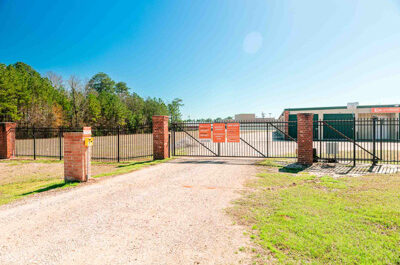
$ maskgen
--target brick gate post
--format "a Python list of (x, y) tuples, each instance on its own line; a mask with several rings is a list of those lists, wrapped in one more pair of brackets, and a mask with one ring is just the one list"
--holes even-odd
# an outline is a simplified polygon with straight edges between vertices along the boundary
[(286, 136), (285, 134), (285, 140), (287, 140), (290, 138), (287, 135), (289, 135), (289, 111), (285, 110), (284, 113), (284, 121), (286, 122), (285, 125), (285, 130)]
[(75, 181), (85, 182), (87, 181), (91, 171), (91, 159), (89, 151), (89, 147), (85, 146), (85, 137), (91, 137), (91, 127), (84, 127), (83, 132), (64, 132), (64, 179), (66, 182)]
[(309, 113), (298, 113), (297, 116), (297, 132), (298, 138), (297, 136), (298, 148), (298, 163), (300, 164), (309, 166), (313, 164), (313, 115), (315, 114)]
[(156, 160), (168, 158), (168, 124), (168, 116), (154, 116), (152, 117), (153, 125), (153, 156), (154, 160)]
[(0, 159), (9, 159), (13, 157), (13, 155), (15, 148), (15, 133), (16, 123), (12, 122), (1, 122), (0, 125)]

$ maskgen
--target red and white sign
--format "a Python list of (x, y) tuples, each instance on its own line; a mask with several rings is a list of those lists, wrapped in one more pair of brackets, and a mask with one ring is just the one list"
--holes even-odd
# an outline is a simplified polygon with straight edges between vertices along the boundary
[(228, 123), (227, 126), (227, 142), (230, 143), (235, 143), (240, 142), (240, 124), (238, 123)]
[(382, 107), (380, 108), (372, 108), (372, 113), (400, 113), (400, 107)]
[(214, 123), (213, 126), (213, 142), (216, 143), (224, 143), (225, 141), (225, 124), (223, 123)]
[(211, 124), (199, 124), (199, 137), (200, 141), (205, 142), (210, 142), (211, 140)]

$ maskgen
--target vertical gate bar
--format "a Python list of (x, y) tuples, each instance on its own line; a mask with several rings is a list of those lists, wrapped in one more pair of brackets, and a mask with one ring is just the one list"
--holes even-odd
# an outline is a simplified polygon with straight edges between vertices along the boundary
[(120, 126), (118, 126), (117, 129), (117, 160), (119, 164), (120, 161)]
[(35, 127), (32, 128), (33, 140), (33, 150), (34, 160), (36, 160), (36, 142), (35, 131)]
[(355, 168), (356, 164), (356, 119), (354, 115), (353, 120), (353, 165)]

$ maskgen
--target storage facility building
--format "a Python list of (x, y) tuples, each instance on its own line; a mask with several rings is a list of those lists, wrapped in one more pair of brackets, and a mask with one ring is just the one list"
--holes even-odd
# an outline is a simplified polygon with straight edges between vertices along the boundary
[[(326, 107), (304, 108), (288, 108), (284, 110), (279, 118), (280, 121), (297, 121), (297, 113), (314, 113), (314, 121), (325, 121), (349, 138), (354, 138), (354, 127), (355, 127), (355, 134), (357, 139), (371, 139), (373, 136), (377, 139), (385, 139), (389, 140), (399, 139), (399, 132), (400, 104), (388, 105), (359, 105), (356, 103), (350, 103), (346, 106)], [(325, 126), (318, 126), (316, 122), (314, 125), (314, 139), (329, 139), (340, 138), (338, 134)], [(297, 126), (295, 123), (291, 124), (289, 122), (288, 132), (291, 137), (297, 138)], [(364, 124), (372, 124), (372, 118), (378, 118), (377, 126), (361, 126)], [(356, 126), (350, 125), (356, 120), (357, 120)], [(376, 128), (374, 133), (372, 128)], [(358, 122), (360, 126), (357, 126)], [(365, 119), (364, 121), (360, 119)]]

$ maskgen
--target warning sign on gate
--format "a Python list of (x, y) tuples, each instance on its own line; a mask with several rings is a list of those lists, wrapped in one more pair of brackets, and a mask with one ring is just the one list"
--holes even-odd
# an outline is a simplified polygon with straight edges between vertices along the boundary
[(228, 123), (227, 126), (227, 142), (230, 143), (235, 143), (240, 142), (240, 124), (238, 123)]
[(214, 123), (213, 126), (213, 142), (216, 143), (224, 143), (225, 141), (225, 124), (223, 123)]
[(201, 142), (210, 142), (211, 140), (211, 124), (199, 124), (199, 138)]

